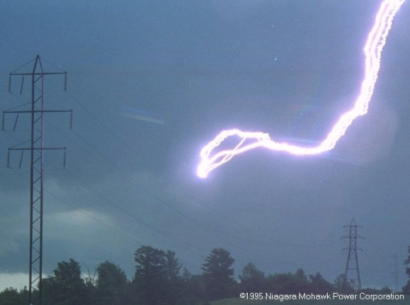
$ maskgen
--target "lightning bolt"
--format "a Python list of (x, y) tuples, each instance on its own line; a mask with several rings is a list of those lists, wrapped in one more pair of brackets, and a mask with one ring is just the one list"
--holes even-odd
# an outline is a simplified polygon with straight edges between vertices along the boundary
[[(270, 138), (269, 134), (261, 132), (247, 132), (236, 129), (224, 130), (217, 135), (214, 139), (204, 146), (200, 153), (200, 162), (197, 168), (197, 175), (202, 178), (206, 178), (211, 171), (226, 163), (231, 160), (234, 156), (259, 147), (263, 147), (273, 151), (280, 151), (295, 155), (317, 155), (333, 149), (355, 119), (366, 114), (370, 103), (378, 76), (380, 66), (382, 50), (385, 45), (387, 37), (392, 25), (393, 19), (405, 0), (384, 0), (381, 5), (376, 16), (374, 24), (369, 34), (363, 50), (365, 57), (365, 72), (360, 92), (352, 108), (340, 116), (339, 120), (334, 124), (331, 130), (325, 138), (319, 145), (311, 147), (306, 147), (294, 145), (284, 142), (280, 143), (275, 141)], [(232, 149), (215, 151), (220, 145), (225, 140), (230, 137), (239, 137), (239, 143)]]

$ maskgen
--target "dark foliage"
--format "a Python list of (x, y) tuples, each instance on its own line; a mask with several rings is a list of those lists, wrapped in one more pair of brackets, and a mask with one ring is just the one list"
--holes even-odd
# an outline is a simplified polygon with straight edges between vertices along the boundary
[[(203, 273), (199, 275), (193, 275), (185, 268), (181, 274), (181, 265), (174, 252), (161, 250), (148, 246), (141, 246), (135, 253), (136, 270), (134, 280), (128, 280), (124, 271), (112, 262), (106, 261), (98, 265), (95, 272), (96, 276), (89, 275), (84, 279), (78, 262), (72, 259), (58, 263), (53, 275), (43, 280), (43, 300), (44, 305), (147, 305), (194, 305), (210, 304), (210, 301), (232, 297), (237, 297), (240, 292), (286, 294), (310, 293), (319, 294), (331, 293), (335, 291), (348, 294), (356, 291), (346, 282), (342, 273), (332, 285), (319, 273), (308, 275), (300, 268), (294, 273), (279, 273), (267, 276), (252, 263), (248, 263), (242, 270), (238, 284), (234, 278), (234, 271), (232, 267), (234, 260), (228, 251), (221, 248), (213, 249), (202, 266)], [(0, 305), (13, 305), (26, 304), (28, 300), (28, 292), (26, 288), (20, 291), (9, 288), (0, 293)], [(362, 290), (369, 294), (381, 293), (385, 294), (392, 293), (388, 287), (384, 287), (380, 290), (368, 288)], [(403, 292), (410, 294), (410, 279), (408, 284), (403, 288)], [(410, 264), (410, 248), (406, 264)], [(410, 278), (410, 268), (406, 269)]]
[[(406, 274), (408, 275), (409, 279), (407, 283), (402, 289), (403, 293), (409, 295), (410, 295), (410, 269), (408, 266), (406, 269)], [(409, 255), (405, 262), (406, 265), (410, 265), (410, 245), (408, 248)]]
[(141, 246), (135, 253), (135, 262), (137, 263), (134, 281), (138, 300), (142, 305), (177, 304), (181, 291), (181, 283), (180, 270), (181, 266), (173, 251), (166, 251), (153, 248), (149, 246)]
[(235, 296), (234, 291), (235, 281), (233, 277), (234, 273), (232, 266), (234, 259), (230, 255), (230, 253), (226, 250), (221, 248), (217, 248), (212, 250), (210, 255), (205, 259), (205, 262), (202, 267), (205, 284), (205, 289), (207, 297), (211, 300), (216, 300)]
[(127, 288), (127, 278), (124, 271), (118, 266), (106, 260), (97, 267), (97, 272), (98, 276), (96, 282), (96, 293), (94, 299), (98, 299), (97, 300), (99, 304), (106, 304), (119, 305), (123, 304)]
[(359, 291), (370, 295), (371, 294), (391, 294), (392, 292), (392, 290), (388, 287), (386, 286), (380, 289), (372, 288), (366, 288)]
[(309, 277), (310, 279), (309, 284), (310, 292), (314, 293), (315, 294), (324, 294), (329, 292), (334, 292), (335, 290), (334, 286), (323, 278), (323, 276), (319, 273), (314, 274), (316, 275), (310, 275)]
[(346, 282), (345, 276), (344, 274), (340, 274), (336, 280), (334, 285), (337, 292), (345, 294), (352, 294), (356, 292), (354, 288), (352, 286), (347, 280)]
[(200, 300), (206, 300), (205, 287), (205, 281), (203, 275), (194, 275), (190, 274), (188, 270), (184, 269), (181, 280), (182, 280), (182, 287), (180, 305), (189, 305), (196, 304)]
[(289, 273), (284, 273), (272, 275), (269, 275), (266, 279), (268, 290), (270, 292), (278, 294), (289, 294), (308, 293), (321, 294), (330, 293), (336, 290), (336, 286), (332, 284), (324, 279), (320, 273), (317, 273), (308, 277), (302, 269), (298, 269), (295, 274)]
[(59, 262), (57, 267), (54, 271), (54, 275), (48, 278), (43, 280), (44, 300), (45, 305), (51, 304), (56, 305), (77, 305), (86, 304), (88, 295), (86, 285), (84, 281), (81, 277), (81, 270), (78, 262), (72, 259), (68, 262)]
[(240, 282), (239, 287), (240, 292), (245, 292), (252, 293), (262, 291), (266, 291), (265, 287), (266, 285), (266, 280), (265, 275), (263, 272), (256, 268), (256, 267), (253, 263), (249, 263), (242, 269), (242, 273), (243, 274), (239, 275)]
[(19, 292), (15, 289), (11, 288), (7, 288), (2, 292), (0, 294), (0, 304), (3, 305), (15, 305), (24, 304), (28, 302), (27, 290), (23, 290)]

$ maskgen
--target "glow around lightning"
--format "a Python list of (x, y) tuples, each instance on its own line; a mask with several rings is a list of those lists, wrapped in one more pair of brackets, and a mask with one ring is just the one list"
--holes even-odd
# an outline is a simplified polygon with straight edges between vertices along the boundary
[[(231, 160), (234, 156), (259, 147), (263, 147), (273, 151), (280, 151), (295, 155), (316, 155), (333, 149), (339, 140), (345, 133), (354, 120), (358, 117), (364, 115), (368, 112), (368, 108), (375, 86), (380, 68), (381, 54), (394, 18), (397, 12), (406, 0), (385, 0), (382, 3), (376, 16), (374, 24), (369, 34), (363, 50), (365, 57), (364, 77), (361, 85), (361, 89), (353, 107), (339, 118), (323, 141), (319, 145), (311, 147), (298, 146), (284, 142), (276, 142), (270, 138), (269, 134), (261, 132), (248, 132), (237, 129), (224, 130), (221, 132), (201, 150), (200, 157), (200, 163), (197, 169), (197, 176), (204, 178), (213, 170)], [(239, 138), (239, 142), (234, 148), (226, 150), (216, 151), (220, 144), (229, 137), (235, 137)]]

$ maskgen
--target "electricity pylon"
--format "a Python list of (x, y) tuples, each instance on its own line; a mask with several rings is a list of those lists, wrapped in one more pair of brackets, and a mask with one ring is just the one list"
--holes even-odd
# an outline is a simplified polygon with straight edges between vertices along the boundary
[(354, 289), (360, 290), (362, 289), (360, 273), (358, 258), (358, 254), (357, 251), (362, 249), (357, 247), (357, 239), (364, 237), (358, 235), (357, 228), (362, 226), (357, 226), (354, 217), (349, 225), (343, 226), (349, 228), (349, 236), (343, 236), (342, 238), (349, 238), (349, 245), (346, 249), (348, 250), (348, 254), (347, 259), (344, 276), (344, 283), (347, 283), (349, 274), (349, 270), (355, 272), (354, 276), (350, 278), (350, 282)]
[[(43, 188), (44, 166), (44, 151), (49, 150), (59, 150), (64, 151), (64, 163), (65, 165), (66, 147), (45, 147), (44, 134), (44, 113), (70, 112), (72, 121), (72, 110), (44, 110), (44, 77), (50, 75), (65, 75), (64, 90), (66, 90), (66, 86), (67, 72), (44, 72), (39, 54), (37, 55), (31, 72), (13, 72), (9, 74), (9, 91), (11, 94), (11, 81), (13, 76), (21, 76), (22, 78), (20, 93), (22, 93), (24, 81), (26, 76), (31, 78), (31, 110), (7, 111), (3, 111), (3, 131), (5, 124), (5, 114), (17, 114), (14, 126), (14, 131), (16, 126), (19, 114), (31, 114), (31, 143), (30, 147), (10, 147), (8, 153), (8, 166), (10, 166), (10, 152), (15, 151), (21, 151), (20, 168), (23, 157), (24, 151), (30, 151), (30, 229), (29, 262), (29, 305), (43, 305), (42, 292), (43, 250)], [(34, 293), (37, 285), (38, 293)]]

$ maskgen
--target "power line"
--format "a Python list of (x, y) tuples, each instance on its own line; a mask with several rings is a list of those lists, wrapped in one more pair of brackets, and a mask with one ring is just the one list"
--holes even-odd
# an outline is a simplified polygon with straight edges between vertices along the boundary
[[(66, 205), (70, 207), (99, 224), (128, 239), (140, 245), (146, 244), (147, 243), (128, 233), (97, 218), (93, 216), (79, 207), (72, 204), (68, 201), (64, 199), (60, 196), (51, 191), (44, 186), (44, 192), (52, 196), (56, 199), (61, 203)], [(12, 168), (8, 168), (13, 171), (16, 176), (20, 176), (29, 181), (29, 178), (25, 177), (25, 173), (18, 172)], [(61, 169), (50, 170), (49, 168), (48, 172), (55, 171), (61, 172)], [(205, 259), (201, 254), (198, 258)], [(192, 266), (193, 266), (192, 262), (188, 259)], [(199, 255), (195, 251), (194, 254)], [(202, 252), (204, 251), (202, 248)], [(7, 174), (10, 175), (10, 173)]]
[[(73, 133), (83, 141), (88, 146), (96, 153), (103, 158), (106, 162), (102, 162), (100, 163), (107, 167), (107, 162), (114, 168), (120, 173), (122, 173), (122, 175), (115, 172), (117, 176), (126, 181), (134, 188), (136, 188), (141, 192), (156, 200), (160, 204), (171, 210), (178, 215), (196, 226), (200, 227), (204, 231), (218, 237), (220, 239), (222, 238), (220, 232), (214, 231), (207, 226), (191, 216), (181, 211), (165, 201), (156, 194), (153, 193), (146, 188), (142, 186), (133, 179), (129, 177), (124, 174), (121, 168), (120, 168), (103, 154), (94, 146), (81, 135), (74, 130)], [(231, 239), (237, 239), (237, 236), (229, 235), (225, 233), (228, 237), (228, 239), (224, 239), (225, 243), (232, 244)], [(58, 128), (54, 126), (54, 129), (59, 130)], [(243, 241), (243, 238), (240, 239)], [(52, 125), (54, 124), (48, 123)]]
[[(103, 128), (109, 131), (114, 137), (120, 141), (130, 149), (135, 151), (129, 144), (120, 137), (113, 131), (104, 123), (100, 120), (81, 103), (77, 100), (69, 93), (67, 94), (85, 111), (92, 117), (100, 123)], [(168, 203), (164, 201), (155, 194), (152, 194), (152, 192), (146, 191), (147, 195), (157, 200), (164, 202), (166, 206), (175, 212), (179, 215), (185, 218), (196, 225), (198, 225), (198, 221), (193, 217), (182, 212), (178, 209)], [(92, 147), (95, 152), (96, 152), (111, 164), (118, 169), (121, 173), (123, 172), (119, 167), (106, 157), (88, 141), (81, 136), (77, 134), (77, 136), (81, 138), (84, 142)], [(141, 185), (138, 185), (128, 177), (125, 178), (135, 187), (141, 189)], [(208, 226), (199, 225), (203, 228), (209, 233), (214, 234), (213, 230), (208, 231)], [(231, 242), (232, 237), (238, 238), (238, 236), (229, 235), (230, 240), (228, 240), (228, 243), (232, 243)], [(219, 237), (217, 238), (221, 238), (221, 232), (214, 232)], [(228, 234), (224, 233), (223, 234), (228, 236)], [(242, 236), (240, 241), (243, 241)], [(182, 163), (181, 160), (177, 160)], [(239, 225), (235, 222), (234, 224)]]
[[(156, 194), (149, 191), (141, 185), (137, 184), (131, 178), (123, 176), (122, 178), (130, 182), (132, 186), (138, 188), (142, 192), (148, 195), (153, 198), (159, 203), (167, 207), (180, 216), (184, 218), (195, 225), (217, 237), (221, 239), (221, 232), (210, 229), (208, 225), (201, 222), (189, 215), (183, 212), (166, 202), (162, 199)], [(79, 102), (71, 93), (67, 93), (73, 100), (77, 104), (91, 117), (97, 122), (106, 130), (116, 139), (129, 149), (134, 152), (136, 158), (141, 158), (136, 150), (128, 143), (120, 137), (113, 131), (103, 122), (90, 111), (86, 107), (84, 104)], [(123, 171), (115, 164), (105, 156), (96, 148), (88, 141), (81, 135), (80, 135), (74, 131), (74, 132), (86, 145), (91, 147), (97, 154), (101, 156), (110, 164), (121, 172)], [(231, 245), (231, 239), (236, 239), (239, 237), (225, 233), (224, 234), (229, 238), (224, 241)], [(239, 224), (234, 221), (232, 223), (242, 228), (247, 225), (243, 223)], [(258, 242), (254, 239), (249, 239), (249, 243), (250, 242), (254, 244)], [(224, 221), (228, 220), (230, 215), (224, 215)], [(174, 157), (173, 158), (182, 164), (184, 164), (182, 161)], [(253, 231), (258, 234), (260, 233), (256, 232), (247, 226), (247, 230)], [(240, 237), (241, 243), (244, 241), (244, 237), (242, 236)], [(287, 241), (285, 242), (289, 244), (295, 244), (291, 242)], [(151, 161), (144, 160), (144, 162), (149, 162)], [(199, 198), (194, 198), (197, 200)], [(265, 245), (268, 243), (264, 243)]]
[[(164, 201), (159, 197), (137, 183), (127, 176), (117, 174), (117, 176), (126, 181), (134, 188), (136, 188), (153, 198), (159, 203), (164, 205), (172, 210), (180, 216), (191, 222), (202, 229), (206, 232), (216, 236), (220, 239), (222, 239), (221, 235), (221, 232), (214, 232), (208, 229), (191, 216), (185, 215), (187, 214), (181, 212)], [(123, 171), (115, 164), (104, 155), (88, 141), (80, 135), (74, 131), (74, 133), (79, 137), (99, 155), (103, 158), (106, 162), (101, 162), (102, 165), (107, 166), (107, 162), (113, 167), (120, 172)], [(64, 173), (69, 174), (71, 179), (75, 180), (85, 186), (85, 188), (94, 193), (98, 197), (106, 199), (106, 198), (102, 196), (94, 189), (85, 182), (76, 176), (71, 172), (65, 169)], [(236, 247), (238, 246), (231, 241), (234, 239), (238, 239), (239, 237), (242, 242), (244, 240), (242, 236), (235, 236), (224, 233), (222, 235), (226, 235), (229, 239), (223, 238), (224, 242), (233, 246)], [(256, 255), (268, 261), (272, 262), (273, 258), (271, 257), (262, 256), (257, 252)], [(114, 207), (121, 210), (129, 216), (129, 211), (124, 210), (122, 207), (114, 203)], [(246, 248), (245, 252), (256, 254), (247, 248)], [(291, 264), (293, 262), (285, 261), (281, 261), (281, 263)], [(149, 225), (152, 230), (153, 226)], [(267, 245), (267, 243), (263, 243), (263, 245)], [(314, 263), (318, 263), (316, 259)], [(204, 248), (199, 250), (204, 251)], [(253, 241), (254, 244), (258, 242)], [(53, 128), (57, 130), (59, 128)], [(110, 200), (109, 204), (112, 204)], [(77, 143), (74, 144), (78, 145)], [(84, 149), (81, 150), (85, 151)]]
[(200, 252), (195, 252), (191, 249), (186, 247), (192, 246), (196, 248), (200, 251), (204, 251), (204, 249), (194, 246), (190, 244), (185, 241), (177, 239), (173, 236), (163, 231), (156, 228), (150, 224), (143, 220), (124, 208), (105, 197), (95, 190), (92, 186), (81, 179), (77, 177), (71, 172), (67, 170), (62, 171), (68, 174), (67, 178), (68, 177), (75, 181), (79, 183), (86, 189), (97, 197), (134, 220), (153, 231), (159, 235), (167, 239), (171, 239), (189, 251), (201, 256)]
[[(169, 208), (179, 215), (185, 218), (196, 225), (200, 227), (209, 233), (215, 234), (221, 239), (221, 232), (215, 232), (208, 230), (209, 226), (203, 225), (199, 221), (184, 213), (174, 207), (160, 198), (159, 197), (140, 185), (135, 183), (135, 181), (127, 176), (124, 175), (123, 179), (127, 180), (134, 188), (137, 188), (151, 197), (161, 204), (162, 204)], [(72, 94), (67, 94), (72, 98), (74, 102), (81, 106), (82, 109), (87, 112), (87, 114), (95, 120), (114, 137), (118, 140), (122, 142), (126, 147), (135, 152), (136, 152), (135, 157), (140, 158), (137, 152), (125, 141), (120, 137), (113, 131), (104, 123), (95, 116), (92, 112), (88, 110), (84, 104), (79, 102)], [(74, 132), (85, 143), (92, 148), (92, 150), (102, 157), (110, 164), (122, 173), (123, 171), (103, 154), (93, 145), (82, 136)], [(230, 239), (224, 241), (232, 245), (232, 238), (237, 239), (238, 236), (229, 235), (224, 231), (223, 235), (229, 236)], [(272, 262), (272, 258), (263, 257), (268, 260)], [(243, 238), (244, 237), (240, 236), (241, 242), (243, 242)], [(251, 243), (256, 243), (256, 241), (252, 239)], [(107, 164), (102, 162), (103, 165), (107, 166)], [(264, 243), (265, 246), (269, 243)], [(180, 160), (176, 160), (180, 162)]]

